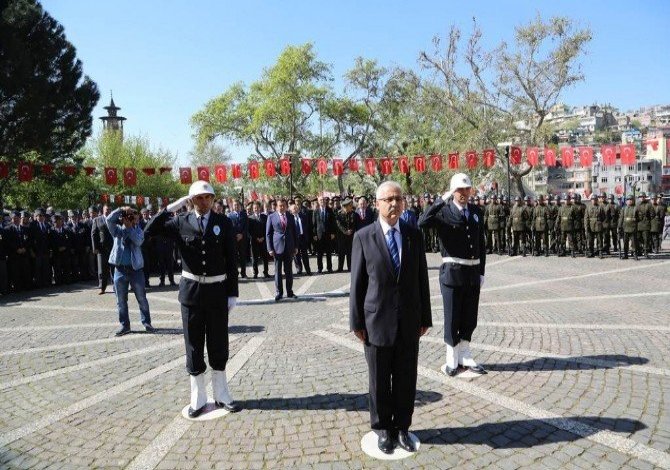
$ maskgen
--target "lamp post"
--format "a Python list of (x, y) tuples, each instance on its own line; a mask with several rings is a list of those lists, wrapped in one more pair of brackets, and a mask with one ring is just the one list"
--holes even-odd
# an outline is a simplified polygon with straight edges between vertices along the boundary
[(506, 161), (507, 169), (506, 167), (507, 175), (507, 197), (511, 199), (511, 180), (510, 157), (510, 148), (513, 142), (501, 142), (496, 146), (504, 148), (504, 153)]

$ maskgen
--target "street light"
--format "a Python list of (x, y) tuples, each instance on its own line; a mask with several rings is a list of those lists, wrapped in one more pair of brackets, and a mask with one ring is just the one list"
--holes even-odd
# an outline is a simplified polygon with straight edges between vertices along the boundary
[(507, 165), (507, 197), (511, 199), (511, 180), (510, 157), (510, 148), (513, 142), (502, 142), (497, 145), (498, 148), (503, 147)]

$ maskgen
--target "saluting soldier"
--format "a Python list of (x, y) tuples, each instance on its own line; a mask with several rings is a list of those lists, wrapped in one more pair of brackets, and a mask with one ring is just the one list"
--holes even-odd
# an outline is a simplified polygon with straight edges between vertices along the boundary
[(548, 232), (550, 216), (549, 208), (545, 203), (545, 199), (543, 195), (539, 195), (538, 200), (538, 204), (533, 208), (532, 217), (532, 225), (535, 235), (534, 244), (534, 255), (539, 256), (542, 247), (545, 257), (549, 255), (548, 236)]
[(664, 219), (666, 211), (666, 207), (662, 203), (660, 196), (654, 196), (653, 194), (651, 198), (652, 202), (652, 207), (654, 211), (654, 216), (651, 221), (650, 228), (651, 246), (654, 253), (660, 253), (661, 249), (661, 239), (664, 223)]
[[(191, 397), (188, 415), (193, 418), (199, 416), (205, 408), (207, 396), (204, 374), (206, 367), (204, 359), (204, 349), (206, 341), (209, 364), (212, 369), (212, 387), (215, 404), (231, 412), (237, 412), (242, 408), (233, 401), (227, 384), (226, 367), (229, 356), (228, 322), (230, 313), (235, 306), (238, 295), (238, 272), (236, 263), (234, 230), (231, 222), (225, 215), (216, 213), (212, 209), (215, 194), (211, 185), (204, 181), (196, 181), (190, 187), (188, 195), (169, 205), (148, 222), (145, 228), (146, 234), (167, 236), (176, 241), (182, 260), (182, 272), (179, 289), (186, 354), (186, 366), (191, 382)], [(170, 218), (170, 213), (181, 209), (190, 200), (194, 206), (192, 210)]]
[(607, 219), (607, 211), (599, 202), (598, 197), (593, 193), (590, 198), (591, 200), (591, 205), (587, 208), (585, 213), (584, 224), (588, 238), (588, 244), (589, 252), (588, 257), (591, 258), (595, 256), (594, 252), (594, 248), (597, 249), (598, 257), (602, 259), (603, 255), (603, 237), (604, 225)]
[(343, 271), (345, 259), (347, 264), (347, 271), (351, 270), (351, 258), (353, 238), (355, 230), (355, 215), (353, 211), (353, 201), (347, 196), (342, 203), (342, 208), (338, 213), (336, 217), (336, 223), (338, 231), (338, 273)]
[(560, 229), (561, 237), (558, 249), (558, 256), (565, 256), (566, 252), (566, 242), (570, 243), (571, 254), (573, 258), (576, 256), (576, 249), (574, 232), (575, 224), (575, 219), (579, 216), (572, 203), (572, 198), (568, 195), (563, 201), (564, 204), (559, 208), (555, 224)]
[(626, 198), (626, 206), (621, 210), (618, 224), (618, 228), (623, 237), (623, 255), (622, 259), (628, 259), (629, 245), (632, 241), (632, 251), (636, 260), (638, 260), (637, 247), (637, 230), (640, 214), (634, 204), (635, 200), (633, 195), (628, 195)]
[(516, 256), (519, 252), (519, 246), (521, 243), (521, 249), (524, 257), (527, 251), (526, 242), (526, 232), (527, 220), (529, 216), (520, 196), (515, 196), (515, 204), (511, 209), (508, 224), (510, 225), (513, 235), (512, 256)]
[(651, 221), (656, 213), (647, 199), (646, 193), (642, 192), (639, 197), (640, 198), (640, 202), (636, 208), (638, 215), (637, 238), (638, 245), (637, 243), (636, 249), (638, 256), (643, 255), (648, 258), (649, 257), (650, 249), (651, 235), (650, 237)]

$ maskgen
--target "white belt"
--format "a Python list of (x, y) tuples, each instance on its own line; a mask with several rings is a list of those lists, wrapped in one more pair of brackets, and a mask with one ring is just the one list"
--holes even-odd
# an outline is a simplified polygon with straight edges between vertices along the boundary
[(443, 257), (442, 259), (443, 263), (452, 263), (471, 266), (477, 265), (481, 264), (479, 259), (466, 259), (451, 257)]
[(186, 271), (182, 271), (181, 276), (183, 278), (189, 279), (203, 284), (210, 284), (225, 281), (228, 275), (224, 274), (215, 276), (208, 276), (196, 275)]

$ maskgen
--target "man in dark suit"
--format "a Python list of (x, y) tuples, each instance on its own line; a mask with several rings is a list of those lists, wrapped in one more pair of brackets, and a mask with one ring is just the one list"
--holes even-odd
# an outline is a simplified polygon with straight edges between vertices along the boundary
[(247, 249), (249, 244), (248, 231), (248, 216), (246, 210), (242, 208), (240, 201), (234, 200), (232, 210), (227, 215), (231, 220), (235, 234), (237, 254), (240, 270), (240, 275), (242, 278), (246, 278)]
[(53, 217), (54, 223), (53, 229), (49, 233), (55, 284), (60, 285), (72, 282), (72, 252), (75, 235), (73, 231), (64, 224), (62, 214), (56, 212)]
[(335, 217), (332, 209), (328, 207), (328, 203), (326, 198), (320, 196), (317, 200), (318, 204), (313, 213), (312, 226), (312, 235), (316, 245), (317, 259), (317, 269), (320, 274), (323, 270), (323, 257), (326, 256), (326, 265), (328, 272), (332, 272), (332, 262), (331, 258), (336, 231)]
[(23, 211), (14, 211), (12, 218), (12, 223), (7, 227), (5, 232), (9, 258), (7, 262), (8, 266), (10, 282), (13, 286), (15, 293), (29, 288), (32, 280), (30, 258), (29, 250), (31, 245), (29, 227), (24, 226), (22, 222), (28, 214)]
[(355, 231), (359, 230), (364, 227), (373, 223), (375, 219), (375, 215), (373, 210), (368, 205), (368, 199), (364, 196), (360, 196), (357, 201), (357, 207), (355, 211)]
[[(297, 253), (294, 258), (297, 274), (302, 274), (303, 269), (309, 277), (312, 273), (309, 263), (308, 249), (309, 245), (309, 228), (308, 215), (304, 212), (300, 211), (300, 207), (297, 202), (290, 206), (290, 210), (295, 220), (296, 243)], [(296, 197), (296, 201), (300, 200)]]
[(110, 208), (106, 203), (103, 207), (102, 215), (94, 219), (92, 224), (91, 235), (94, 252), (97, 256), (98, 273), (100, 294), (104, 294), (110, 279), (113, 279), (114, 273), (108, 262), (113, 245), (113, 239), (106, 223), (106, 218), (110, 213)]
[(36, 285), (39, 287), (47, 287), (52, 285), (52, 270), (50, 256), (50, 236), (51, 226), (46, 221), (43, 209), (37, 209), (34, 214), (35, 218), (31, 225), (31, 255), (33, 259), (34, 267), (33, 271)]
[(447, 345), (446, 370), (447, 375), (454, 377), (463, 367), (479, 374), (486, 374), (485, 370), (473, 360), (469, 345), (477, 323), (480, 288), (484, 281), (486, 254), (486, 241), (484, 231), (483, 215), (479, 206), (467, 203), (472, 185), (469, 177), (463, 173), (457, 173), (451, 178), (449, 191), (439, 198), (423, 213), (419, 221), (419, 227), (434, 228), (441, 243), (442, 265), (439, 278), (444, 307), (444, 340)]
[(297, 298), (292, 289), (293, 280), (292, 265), (292, 261), (297, 252), (296, 243), (295, 221), (294, 216), (287, 212), (287, 201), (282, 198), (277, 203), (277, 210), (268, 216), (266, 227), (266, 242), (269, 255), (274, 258), (275, 276), (275, 301), (278, 302), (283, 296), (283, 273), (286, 277), (286, 292), (288, 298)]
[(265, 236), (267, 220), (268, 215), (261, 212), (261, 201), (254, 201), (252, 208), (252, 213), (248, 218), (249, 236), (251, 239), (252, 265), (254, 274), (254, 278), (258, 278), (258, 267), (259, 261), (263, 263), (263, 274), (264, 278), (269, 278), (268, 265), (268, 256)]
[(350, 305), (350, 328), (363, 343), (369, 371), (371, 428), (378, 433), (378, 446), (384, 453), (391, 454), (397, 445), (410, 452), (417, 450), (408, 433), (414, 409), (418, 362), (419, 340), (432, 324), (428, 275), (421, 233), (399, 220), (403, 205), (401, 186), (388, 180), (377, 188), (378, 221), (355, 233), (353, 242)]
[[(189, 194), (164, 208), (146, 224), (145, 233), (150, 236), (162, 235), (171, 238), (178, 245), (182, 260), (182, 271), (178, 297), (180, 302), (186, 351), (186, 363), (191, 382), (191, 399), (188, 415), (193, 418), (199, 416), (204, 410), (207, 400), (206, 385), (204, 375), (206, 368), (204, 357), (204, 348), (206, 343), (209, 364), (212, 369), (212, 388), (215, 404), (231, 412), (240, 411), (240, 405), (234, 402), (229, 391), (225, 371), (229, 355), (229, 344), (228, 327), (229, 314), (235, 306), (239, 294), (234, 232), (231, 221), (227, 217), (212, 210), (215, 193), (211, 185), (204, 181), (196, 181), (190, 187)], [(171, 213), (180, 210), (190, 199), (194, 209), (171, 218)]]

